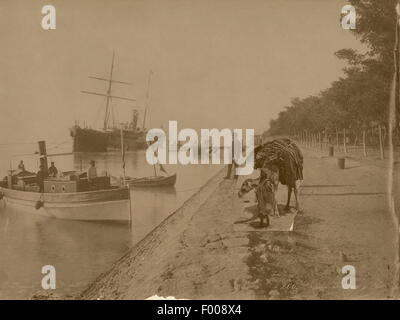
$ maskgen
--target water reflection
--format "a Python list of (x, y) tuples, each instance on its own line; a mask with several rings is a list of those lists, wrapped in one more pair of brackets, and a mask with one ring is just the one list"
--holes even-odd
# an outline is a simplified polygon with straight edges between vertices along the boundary
[[(57, 294), (72, 294), (83, 288), (100, 274), (105, 271), (134, 244), (140, 240), (192, 195), (212, 176), (222, 167), (205, 165), (187, 166), (178, 165), (165, 168), (172, 173), (177, 173), (177, 182), (175, 188), (158, 189), (133, 188), (131, 194), (133, 223), (131, 230), (129, 224), (117, 223), (67, 221), (28, 215), (4, 206), (4, 202), (0, 200), (0, 299), (11, 298), (29, 298), (32, 294), (41, 289), (42, 267), (48, 264), (55, 266), (57, 273)], [(78, 154), (52, 158), (59, 170), (86, 170), (91, 159), (95, 159), (99, 172), (106, 171), (118, 178), (122, 175), (121, 156), (119, 152), (114, 153)], [(147, 164), (144, 151), (126, 153), (126, 174), (133, 177), (153, 175), (153, 167)], [(36, 161), (32, 160), (27, 164), (34, 166)]]

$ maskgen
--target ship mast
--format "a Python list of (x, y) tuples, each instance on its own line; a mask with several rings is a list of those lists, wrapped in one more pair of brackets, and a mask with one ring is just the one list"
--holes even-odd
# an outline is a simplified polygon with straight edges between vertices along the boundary
[(150, 85), (151, 77), (153, 73), (152, 70), (150, 70), (148, 78), (147, 92), (146, 95), (146, 105), (144, 113), (143, 122), (143, 127), (142, 125), (143, 130), (145, 129), (145, 125), (147, 113), (148, 111), (149, 103)]
[(107, 81), (108, 83), (108, 88), (106, 94), (88, 91), (81, 91), (82, 93), (95, 95), (104, 96), (106, 97), (106, 107), (103, 126), (103, 130), (107, 130), (110, 116), (112, 113), (113, 127), (115, 127), (114, 119), (114, 115), (113, 111), (110, 107), (113, 98), (116, 99), (124, 100), (129, 101), (137, 101), (134, 99), (123, 97), (116, 96), (112, 95), (112, 84), (114, 83), (128, 85), (132, 85), (132, 83), (125, 82), (121, 81), (113, 80), (114, 61), (115, 57), (115, 52), (113, 51), (111, 67), (110, 71), (110, 75), (108, 79), (99, 77), (89, 76), (89, 78), (97, 80)]
[[(105, 113), (104, 124), (103, 129), (106, 130), (107, 128), (109, 118), (110, 114), (110, 107), (109, 105), (110, 101), (110, 97), (112, 85), (112, 79), (114, 64), (115, 52), (113, 51), (112, 61), (111, 65), (109, 81), (107, 93), (106, 104), (106, 109)], [(113, 127), (115, 126), (114, 119), (114, 115), (113, 118)]]

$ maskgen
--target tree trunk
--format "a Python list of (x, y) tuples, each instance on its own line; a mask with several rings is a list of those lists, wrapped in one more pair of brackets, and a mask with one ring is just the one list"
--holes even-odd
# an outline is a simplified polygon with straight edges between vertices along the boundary
[(322, 151), (322, 139), (321, 132), (318, 133), (319, 145), (319, 146)]
[(379, 139), (380, 155), (380, 159), (382, 159), (383, 161), (384, 157), (383, 143), (382, 138), (382, 129), (380, 124), (378, 125), (379, 135)]
[(314, 143), (316, 149), (318, 146), (318, 136), (316, 132), (314, 135)]
[(309, 145), (309, 135), (307, 131), (305, 133), (305, 144), (307, 148)]
[(316, 145), (316, 135), (317, 134), (313, 133), (313, 146), (315, 149)]
[(313, 149), (314, 145), (314, 133), (312, 133), (311, 136), (311, 146)]
[(364, 157), (367, 157), (366, 146), (366, 133), (365, 129), (363, 129), (362, 134), (362, 139), (363, 149), (363, 153)]
[(357, 145), (359, 134), (359, 133), (360, 132), (356, 131), (354, 142), (354, 145), (352, 146), (356, 147)]
[(386, 126), (383, 126), (382, 129), (383, 134), (382, 135), (382, 140), (383, 146), (385, 146), (386, 136), (387, 138), (387, 133)]
[(339, 132), (337, 127), (336, 129), (336, 145), (338, 151), (339, 149)]
[(344, 150), (343, 150), (346, 155), (347, 153), (346, 138), (346, 130), (344, 127), (343, 132), (343, 146)]
[(328, 146), (329, 142), (329, 136), (327, 132), (328, 132), (327, 129), (328, 128), (325, 128), (324, 133), (324, 144), (325, 150)]

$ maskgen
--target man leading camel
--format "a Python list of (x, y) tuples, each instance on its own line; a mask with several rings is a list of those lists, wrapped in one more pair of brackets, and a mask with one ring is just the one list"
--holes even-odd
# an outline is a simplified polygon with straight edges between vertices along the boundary
[(279, 172), (279, 182), (288, 187), (288, 196), (285, 209), (290, 210), (290, 202), (292, 191), (294, 191), (296, 203), (295, 207), (297, 211), (300, 211), (299, 196), (299, 190), (303, 176), (303, 157), (299, 148), (289, 139), (284, 139), (270, 141), (260, 146), (255, 149), (255, 169), (270, 168), (272, 165), (277, 167)]

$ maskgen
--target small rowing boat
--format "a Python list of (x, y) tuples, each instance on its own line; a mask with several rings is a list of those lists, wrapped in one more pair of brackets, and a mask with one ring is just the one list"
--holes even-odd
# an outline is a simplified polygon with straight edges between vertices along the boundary
[(158, 175), (157, 172), (156, 165), (153, 165), (154, 170), (154, 174), (155, 175), (146, 177), (138, 178), (126, 177), (125, 179), (125, 183), (129, 184), (129, 186), (134, 187), (172, 187), (174, 186), (176, 182), (177, 176), (176, 174), (169, 175), (165, 168), (160, 164), (156, 164), (159, 166), (161, 172), (162, 172), (168, 175), (166, 176)]
[(175, 174), (168, 176), (154, 176), (139, 178), (126, 178), (126, 183), (133, 187), (171, 187), (175, 185), (177, 176)]

